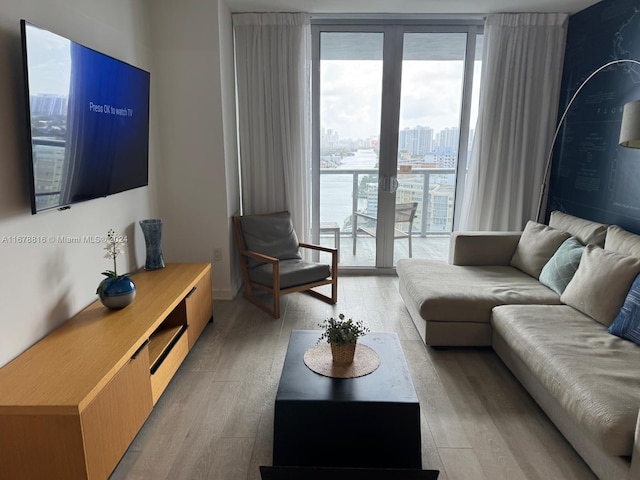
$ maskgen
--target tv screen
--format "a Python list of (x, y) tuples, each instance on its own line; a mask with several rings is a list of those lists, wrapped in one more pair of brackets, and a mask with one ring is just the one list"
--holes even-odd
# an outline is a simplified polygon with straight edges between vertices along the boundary
[(86, 47), (22, 20), (21, 27), (31, 149), (30, 167), (31, 175), (31, 201), (32, 213), (63, 207), (79, 202), (148, 185), (149, 92), (150, 86), (150, 73)]

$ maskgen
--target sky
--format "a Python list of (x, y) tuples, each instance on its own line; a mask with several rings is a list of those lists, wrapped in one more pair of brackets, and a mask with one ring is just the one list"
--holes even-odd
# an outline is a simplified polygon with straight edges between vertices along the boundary
[(46, 93), (53, 94), (68, 95), (69, 91), (71, 66), (70, 53), (70, 41), (53, 33), (27, 25), (27, 37), (28, 67), (31, 73), (29, 77), (29, 90), (31, 95)]
[[(380, 122), (382, 62), (373, 60), (322, 60), (320, 81), (321, 97), (321, 126), (326, 129), (332, 129), (338, 132), (341, 138), (367, 138), (378, 135)], [(457, 127), (459, 123), (462, 89), (463, 61), (431, 61), (403, 61), (400, 129), (419, 125), (432, 127), (436, 132), (448, 127)], [(474, 85), (479, 85), (480, 69), (480, 62), (476, 62), (474, 70)], [(472, 115), (472, 129), (477, 117), (477, 96), (476, 94)]]

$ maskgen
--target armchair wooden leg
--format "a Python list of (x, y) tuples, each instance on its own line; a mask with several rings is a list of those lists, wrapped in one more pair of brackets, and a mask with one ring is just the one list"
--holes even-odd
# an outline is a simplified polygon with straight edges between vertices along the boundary
[(273, 315), (275, 319), (280, 318), (280, 298), (281, 294), (280, 289), (280, 282), (279, 263), (275, 263), (272, 267), (273, 297)]
[(272, 314), (275, 319), (280, 318), (280, 297), (279, 292), (275, 291), (273, 295), (273, 312)]

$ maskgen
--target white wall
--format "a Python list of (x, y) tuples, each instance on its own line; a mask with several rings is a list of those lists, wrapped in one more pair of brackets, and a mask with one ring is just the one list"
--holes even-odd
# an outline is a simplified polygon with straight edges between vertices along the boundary
[[(225, 2), (221, 1), (219, 5), (219, 22), (222, 108), (224, 137), (225, 165), (227, 182), (226, 189), (228, 219), (240, 212), (240, 190), (237, 133), (236, 102), (234, 56), (232, 16), (229, 8)], [(226, 264), (232, 292), (237, 292), (241, 287), (242, 279), (240, 273), (239, 258), (236, 253), (235, 242), (232, 225), (228, 222), (229, 230), (228, 242), (229, 254), (229, 260)]]
[[(238, 207), (235, 131), (235, 112), (232, 52), (231, 16), (228, 8), (217, 0), (148, 0), (151, 23), (151, 33), (155, 79), (153, 85), (160, 100), (157, 105), (160, 122), (160, 211), (164, 223), (163, 248), (165, 258), (171, 261), (211, 261), (213, 266), (214, 298), (232, 299), (237, 291), (235, 276), (229, 267), (232, 259), (230, 216)], [(222, 256), (220, 261), (214, 260), (214, 249), (220, 249)]]
[[(6, 363), (61, 323), (96, 299), (95, 289), (103, 277), (99, 274), (110, 267), (110, 261), (104, 258), (103, 244), (68, 244), (52, 241), (51, 237), (101, 236), (111, 228), (129, 235), (130, 245), (118, 263), (119, 271), (131, 270), (144, 264), (144, 241), (137, 220), (157, 216), (156, 188), (155, 133), (157, 122), (152, 118), (150, 153), (151, 169), (150, 186), (73, 206), (70, 210), (47, 212), (31, 216), (28, 192), (28, 156), (19, 28), (19, 20), (23, 18), (73, 40), (147, 70), (151, 70), (147, 16), (142, 0), (2, 0), (0, 17), (0, 269), (0, 366)], [(42, 236), (48, 241), (38, 244), (11, 243), (11, 237), (22, 235)]]
[[(163, 218), (163, 251), (166, 262), (212, 262), (214, 298), (232, 299), (241, 284), (235, 260), (230, 218), (239, 208), (231, 12), (222, 0), (29, 0), (2, 0), (0, 15), (0, 233), (0, 367), (96, 299), (95, 290), (102, 277), (99, 273), (110, 267), (109, 260), (103, 258), (103, 244), (67, 244), (55, 241), (37, 244), (8, 243), (13, 236), (29, 235), (47, 238), (105, 235), (110, 227), (129, 236), (130, 244), (118, 264), (119, 271), (135, 270), (145, 264), (144, 238), (137, 222), (145, 218)], [(28, 193), (28, 154), (19, 29), (21, 18), (151, 72), (151, 93), (150, 186), (76, 205), (69, 210), (31, 215)], [(214, 262), (214, 249), (221, 250), (222, 259)]]

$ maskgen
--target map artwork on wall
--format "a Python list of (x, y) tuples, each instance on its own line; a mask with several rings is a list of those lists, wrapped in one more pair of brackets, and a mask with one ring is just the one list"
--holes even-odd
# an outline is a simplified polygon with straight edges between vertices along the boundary
[[(611, 66), (593, 76), (578, 95), (568, 113), (555, 145), (550, 179), (548, 211), (558, 210), (587, 219), (608, 224), (617, 224), (633, 232), (640, 233), (640, 150), (625, 148), (618, 145), (623, 106), (628, 102), (640, 99), (640, 65), (626, 60)], [(599, 68), (611, 61), (625, 59), (640, 60), (640, 10), (634, 0), (605, 0), (570, 17), (563, 74), (559, 116), (583, 81)]]

